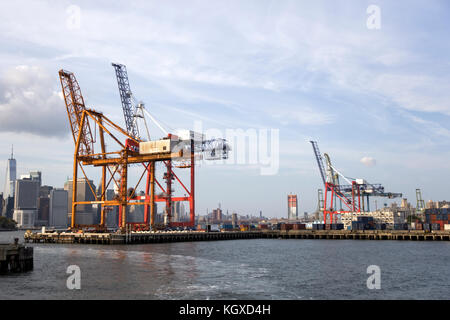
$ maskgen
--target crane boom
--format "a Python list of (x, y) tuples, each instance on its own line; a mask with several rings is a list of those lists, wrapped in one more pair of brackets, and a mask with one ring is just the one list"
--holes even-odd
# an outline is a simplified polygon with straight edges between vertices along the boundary
[(116, 76), (123, 109), (124, 116), (126, 128), (128, 133), (135, 138), (139, 138), (139, 131), (135, 119), (136, 109), (132, 101), (132, 93), (130, 87), (126, 66), (121, 64), (112, 63), (112, 65), (115, 69)]
[(59, 73), (62, 89), (73, 137), (75, 143), (76, 143), (81, 130), (80, 141), (80, 153), (85, 155), (93, 153), (94, 140), (89, 123), (88, 118), (85, 119), (83, 128), (80, 128), (80, 125), (83, 113), (86, 109), (83, 97), (78, 83), (73, 73), (65, 70), (60, 70)]
[(326, 184), (326, 175), (323, 162), (323, 159), (319, 150), (319, 149), (318, 145), (316, 141), (310, 141), (311, 145), (312, 144), (315, 155), (318, 165), (319, 169), (324, 185)]

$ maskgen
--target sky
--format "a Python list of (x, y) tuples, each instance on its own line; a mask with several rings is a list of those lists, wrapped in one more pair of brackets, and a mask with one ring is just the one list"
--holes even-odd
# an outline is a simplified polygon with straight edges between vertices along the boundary
[[(330, 155), (333, 165), (346, 176), (384, 184), (386, 191), (400, 192), (415, 205), (415, 188), (421, 188), (425, 201), (450, 199), (448, 180), (450, 173), (450, 44), (448, 40), (450, 4), (447, 0), (369, 1), (331, 0), (315, 1), (114, 1), (0, 1), (0, 160), (0, 192), (4, 187), (6, 164), (13, 143), (19, 175), (35, 169), (41, 170), (44, 184), (61, 187), (71, 174), (74, 147), (57, 71), (64, 68), (75, 73), (88, 107), (101, 111), (119, 125), (125, 126), (112, 62), (126, 64), (133, 93), (159, 121), (171, 130), (181, 128), (192, 129), (200, 122), (205, 131), (225, 134), (229, 130), (275, 133), (271, 142), (260, 135), (256, 163), (199, 164), (196, 174), (196, 206), (198, 215), (219, 206), (231, 212), (279, 217), (287, 216), (287, 194), (293, 193), (299, 196), (299, 213), (314, 211), (317, 207), (317, 189), (323, 187), (309, 140), (318, 141), (320, 150)], [(264, 175), (261, 142), (267, 141), (276, 170)], [(163, 137), (157, 128), (150, 128), (153, 139)], [(389, 201), (377, 199), (377, 207)]]

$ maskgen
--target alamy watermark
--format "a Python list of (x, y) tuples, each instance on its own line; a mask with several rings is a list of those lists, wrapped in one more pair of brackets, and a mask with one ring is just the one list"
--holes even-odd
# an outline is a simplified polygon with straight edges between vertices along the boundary
[(366, 283), (369, 290), (377, 290), (381, 289), (381, 270), (379, 266), (375, 265), (371, 265), (367, 267), (367, 274), (371, 274), (368, 278)]
[(381, 10), (379, 6), (373, 4), (367, 7), (366, 13), (369, 15), (366, 22), (366, 25), (369, 30), (380, 30), (381, 28)]
[(67, 279), (66, 283), (66, 287), (70, 290), (72, 290), (77, 289), (77, 290), (81, 289), (81, 270), (79, 266), (75, 265), (71, 265), (67, 267), (66, 273), (70, 275)]
[(72, 30), (77, 30), (81, 28), (81, 20), (82, 16), (81, 9), (79, 6), (75, 5), (70, 5), (66, 10), (67, 17), (66, 20), (66, 25), (67, 29)]
[[(195, 121), (193, 131), (197, 133), (201, 133), (206, 141), (226, 141), (225, 145), (222, 143), (210, 144), (215, 148), (211, 149), (207, 149), (206, 155), (201, 164), (208, 165), (230, 165), (246, 166), (259, 169), (261, 175), (275, 175), (279, 172), (280, 158), (280, 146), (279, 129), (257, 128), (250, 128), (244, 129), (238, 128), (221, 130), (216, 128), (203, 129), (202, 121)], [(180, 149), (186, 145), (180, 144)]]

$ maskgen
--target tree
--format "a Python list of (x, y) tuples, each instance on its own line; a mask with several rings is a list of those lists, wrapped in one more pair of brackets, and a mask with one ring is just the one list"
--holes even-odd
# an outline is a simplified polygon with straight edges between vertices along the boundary
[(11, 219), (9, 219), (5, 217), (0, 216), (0, 229), (8, 229), (6, 230), (16, 229), (17, 222)]

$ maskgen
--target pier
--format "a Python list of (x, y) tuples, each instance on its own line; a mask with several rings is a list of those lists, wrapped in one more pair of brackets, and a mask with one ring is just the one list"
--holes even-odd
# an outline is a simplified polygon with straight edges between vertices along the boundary
[(24, 236), (25, 242), (32, 243), (51, 243), (68, 244), (72, 243), (83, 244), (133, 244), (156, 243), (200, 241), (236, 240), (253, 239), (295, 239), (340, 240), (393, 240), (416, 241), (450, 241), (450, 231), (435, 231), (431, 232), (417, 231), (369, 230), (364, 231), (332, 230), (325, 231), (309, 230), (294, 230), (286, 231), (258, 230), (242, 232), (238, 231), (218, 232), (198, 232), (194, 231), (186, 232), (134, 232), (126, 234), (110, 233), (82, 233), (58, 232), (35, 233), (27, 232)]
[(25, 272), (33, 269), (33, 247), (26, 247), (23, 245), (18, 243), (18, 239), (17, 238), (14, 244), (0, 244), (0, 274), (4, 274), (10, 272), (16, 273), (17, 272)]
[(368, 230), (360, 230), (356, 231), (344, 230), (292, 230), (288, 231), (268, 231), (262, 232), (262, 238), (293, 239), (315, 239), (338, 240), (397, 240), (420, 241), (450, 241), (450, 231), (435, 231), (429, 232), (418, 230)]

